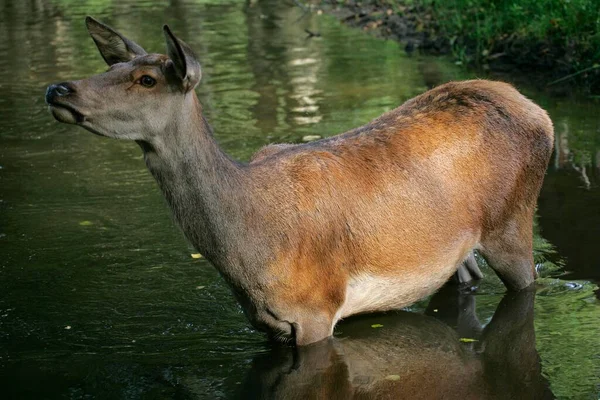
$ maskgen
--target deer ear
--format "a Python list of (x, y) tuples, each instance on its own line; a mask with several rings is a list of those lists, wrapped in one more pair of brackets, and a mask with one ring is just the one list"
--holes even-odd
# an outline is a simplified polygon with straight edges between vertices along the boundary
[(147, 55), (146, 51), (140, 46), (134, 42), (126, 38), (108, 26), (103, 24), (89, 16), (85, 20), (88, 31), (98, 48), (102, 56), (108, 65), (112, 65), (116, 63), (125, 62), (129, 61), (138, 56)]
[(185, 92), (187, 92), (194, 89), (200, 81), (201, 77), (201, 70), (200, 65), (194, 53), (189, 46), (179, 39), (175, 37), (168, 26), (164, 25), (163, 29), (165, 35), (167, 47), (167, 53), (174, 65), (175, 71), (178, 77), (181, 81)]

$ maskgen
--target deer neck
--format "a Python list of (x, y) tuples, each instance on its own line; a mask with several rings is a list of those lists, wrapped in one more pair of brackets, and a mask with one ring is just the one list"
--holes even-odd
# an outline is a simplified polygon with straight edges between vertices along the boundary
[(193, 91), (187, 94), (194, 97), (185, 103), (189, 109), (176, 113), (179, 117), (169, 123), (161, 137), (150, 142), (140, 142), (148, 168), (157, 181), (173, 213), (175, 219), (188, 239), (204, 256), (217, 265), (224, 264), (232, 249), (236, 248), (243, 221), (244, 207), (248, 206), (249, 202), (242, 200), (246, 191), (245, 167), (229, 158), (221, 149), (213, 137), (212, 130), (202, 114), (202, 108)]

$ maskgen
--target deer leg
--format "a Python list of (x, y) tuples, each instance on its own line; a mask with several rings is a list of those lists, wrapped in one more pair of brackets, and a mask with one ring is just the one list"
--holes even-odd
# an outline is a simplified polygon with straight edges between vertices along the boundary
[(501, 228), (489, 233), (482, 239), (481, 243), (482, 247), (480, 252), (490, 266), (498, 275), (509, 290), (516, 291), (523, 289), (531, 285), (534, 281), (537, 275), (535, 269), (533, 257), (532, 219), (530, 213), (523, 213), (523, 215), (513, 217)]
[(293, 324), (295, 341), (297, 346), (303, 346), (320, 341), (332, 335), (333, 325), (333, 321), (327, 316), (319, 312), (315, 312), (307, 315), (298, 322)]

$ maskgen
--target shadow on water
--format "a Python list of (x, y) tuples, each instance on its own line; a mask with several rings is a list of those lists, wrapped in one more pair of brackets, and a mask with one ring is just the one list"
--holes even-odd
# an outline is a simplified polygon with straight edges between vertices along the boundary
[(276, 348), (255, 358), (250, 371), (238, 395), (239, 398), (274, 399), (445, 399), (550, 399), (554, 397), (541, 373), (540, 359), (537, 352), (533, 319), (535, 293), (531, 291), (505, 295), (490, 322), (484, 328), (476, 317), (474, 295), (456, 295), (456, 287), (437, 293), (431, 301), (426, 315), (404, 312), (393, 315), (378, 315), (353, 318), (341, 324), (339, 328), (343, 333), (333, 339), (303, 348)]
[[(7, 398), (61, 398), (64, 394), (72, 398), (84, 398), (93, 393), (95, 398), (118, 399), (201, 399), (205, 398), (298, 400), (313, 399), (554, 399), (544, 375), (536, 346), (534, 323), (535, 291), (505, 294), (488, 324), (482, 324), (477, 317), (476, 296), (459, 294), (453, 285), (440, 291), (431, 299), (424, 314), (404, 312), (353, 317), (341, 323), (334, 338), (302, 348), (274, 346), (249, 357), (237, 355), (239, 361), (229, 364), (223, 354), (219, 360), (206, 360), (203, 348), (187, 348), (184, 354), (177, 351), (161, 351), (151, 347), (131, 353), (111, 354), (80, 353), (65, 363), (66, 357), (49, 357), (45, 360), (27, 360), (14, 367), (9, 376), (0, 376)], [(224, 380), (214, 380), (213, 370), (229, 376)]]
[[(562, 257), (566, 260), (569, 279), (591, 279), (600, 283), (600, 253), (597, 247), (600, 236), (600, 127), (596, 121), (584, 131), (591, 131), (585, 141), (586, 147), (581, 146), (582, 127), (578, 125), (575, 118), (563, 118), (555, 121), (555, 151), (538, 202), (538, 212), (540, 216), (540, 224), (545, 238), (555, 245)], [(595, 293), (600, 299), (600, 290)]]

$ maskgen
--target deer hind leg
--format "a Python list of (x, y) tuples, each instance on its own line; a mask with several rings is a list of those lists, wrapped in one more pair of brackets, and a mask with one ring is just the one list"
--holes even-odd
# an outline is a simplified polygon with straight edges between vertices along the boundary
[(531, 285), (537, 276), (533, 259), (533, 208), (525, 207), (520, 212), (515, 214), (500, 226), (487, 233), (482, 239), (480, 252), (489, 265), (497, 274), (509, 290), (516, 291), (523, 289)]

